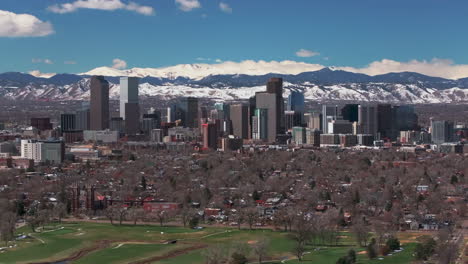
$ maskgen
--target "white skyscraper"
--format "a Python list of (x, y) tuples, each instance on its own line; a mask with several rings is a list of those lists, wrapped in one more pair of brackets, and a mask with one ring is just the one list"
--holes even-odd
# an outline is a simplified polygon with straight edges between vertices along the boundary
[(124, 119), (126, 119), (125, 112), (125, 105), (128, 103), (133, 103), (138, 104), (139, 100), (139, 93), (138, 89), (139, 83), (139, 78), (135, 77), (121, 77), (120, 80), (120, 116)]

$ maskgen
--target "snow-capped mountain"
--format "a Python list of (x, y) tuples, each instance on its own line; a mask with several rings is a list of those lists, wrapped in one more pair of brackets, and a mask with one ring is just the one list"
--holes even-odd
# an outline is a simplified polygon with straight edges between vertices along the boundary
[[(219, 100), (247, 99), (259, 91), (264, 91), (267, 80), (272, 77), (280, 77), (284, 79), (285, 92), (284, 97), (288, 95), (291, 89), (303, 91), (307, 99), (314, 100), (366, 101), (400, 103), (468, 103), (468, 78), (455, 80), (433, 77), (411, 72), (394, 73), (372, 76), (325, 68), (317, 71), (303, 72), (295, 74), (274, 73), (262, 74), (231, 74), (201, 75), (193, 64), (186, 67), (193, 70), (190, 76), (170, 76), (171, 69), (158, 74), (163, 75), (167, 73), (166, 77), (152, 77), (142, 73), (133, 74), (137, 76), (145, 76), (140, 78), (140, 96), (145, 97), (159, 97), (165, 99), (170, 99), (185, 96), (189, 96)], [(104, 74), (110, 83), (110, 94), (112, 98), (117, 99), (119, 94), (119, 76), (132, 75), (127, 70), (124, 75), (121, 71), (114, 70), (107, 72), (108, 68), (100, 68), (82, 75), (66, 74), (58, 74), (49, 78), (42, 78), (22, 73), (6, 73), (0, 74), (0, 96), (18, 100), (89, 100), (89, 74)]]

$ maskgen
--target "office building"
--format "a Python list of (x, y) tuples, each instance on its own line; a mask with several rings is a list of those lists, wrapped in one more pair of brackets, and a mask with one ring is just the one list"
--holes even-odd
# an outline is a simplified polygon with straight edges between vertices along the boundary
[(419, 130), (418, 122), (418, 118), (417, 114), (416, 114), (413, 106), (408, 105), (405, 105), (401, 106), (395, 106), (394, 109), (394, 122), (396, 126), (396, 130), (398, 131)]
[(312, 130), (317, 130), (321, 131), (323, 130), (322, 125), (322, 114), (318, 112), (314, 112), (310, 113), (307, 113), (304, 115), (306, 123), (308, 128)]
[(233, 135), (239, 138), (244, 139), (248, 139), (249, 137), (249, 110), (247, 105), (240, 104), (230, 105), (230, 116), (232, 127), (232, 129)]
[(110, 115), (109, 114), (109, 83), (105, 80), (103, 76), (92, 76), (91, 79), (91, 95), (90, 118), (90, 129), (99, 131), (104, 130), (109, 128)]
[[(267, 93), (276, 95), (275, 96), (276, 104), (275, 111), (275, 115), (277, 130), (276, 134), (283, 134), (285, 129), (284, 120), (284, 112), (283, 87), (283, 79), (281, 78), (270, 78), (267, 84)], [(256, 101), (258, 109), (259, 108), (264, 108), (266, 107), (259, 106), (258, 103), (258, 98)]]
[(312, 145), (318, 147), (320, 146), (320, 139), (321, 131), (319, 130), (307, 128), (306, 131), (306, 142), (308, 145)]
[(125, 116), (124, 120), (125, 126), (125, 133), (128, 135), (134, 135), (139, 133), (140, 131), (140, 126), (139, 128), (140, 122), (140, 108), (138, 103), (125, 103)]
[(174, 115), (174, 120), (181, 120), (181, 125), (186, 127), (193, 128), (197, 128), (198, 126), (198, 113), (199, 115), (198, 106), (198, 100), (197, 98), (189, 97), (185, 97), (187, 98), (182, 98), (182, 99), (179, 104), (176, 105), (175, 109), (171, 109), (171, 115)]
[(297, 145), (307, 144), (306, 133), (306, 128), (304, 127), (293, 127), (292, 130), (292, 136), (293, 142)]
[(374, 106), (369, 106), (359, 105), (358, 110), (358, 118), (357, 129), (356, 134), (369, 134), (374, 135), (374, 138), (377, 134), (378, 122), (377, 108)]
[(144, 113), (143, 118), (141, 124), (141, 129), (145, 134), (149, 134), (153, 129), (157, 129), (161, 127), (161, 117), (160, 112), (156, 111), (152, 111), (151, 113), (145, 114)]
[(325, 134), (329, 133), (328, 128), (328, 124), (330, 121), (337, 120), (338, 118), (339, 113), (338, 110), (338, 106), (334, 105), (336, 106), (323, 105), (322, 108), (322, 132)]
[(60, 121), (61, 132), (65, 132), (73, 131), (77, 130), (76, 127), (76, 115), (74, 114), (61, 114)]
[(346, 104), (341, 110), (341, 115), (343, 120), (347, 120), (352, 123), (355, 122), (357, 122), (359, 117), (358, 112), (359, 105), (357, 104)]
[(64, 143), (61, 141), (47, 141), (25, 140), (21, 140), (21, 157), (27, 159), (31, 159), (35, 162), (48, 162), (58, 164), (63, 162), (64, 156)]
[(362, 146), (373, 146), (374, 138), (374, 136), (373, 135), (365, 134), (357, 134), (357, 136), (358, 144)]
[(162, 129), (154, 129), (150, 131), (150, 141), (155, 142), (163, 142), (164, 132)]
[(125, 123), (123, 118), (121, 117), (112, 117), (110, 121), (110, 130), (113, 131), (117, 131), (121, 134), (125, 133)]
[(52, 130), (53, 128), (53, 126), (51, 122), (50, 123), (50, 118), (31, 118), (30, 123), (30, 125), (34, 128), (38, 129), (40, 131), (48, 130)]
[(206, 124), (202, 124), (203, 142), (203, 149), (217, 149), (217, 144), (218, 138), (217, 136), (216, 125), (212, 123), (204, 123)]
[(341, 147), (349, 147), (356, 146), (358, 143), (358, 139), (356, 135), (350, 134), (341, 134), (339, 135), (340, 139), (340, 143)]
[(454, 140), (454, 126), (453, 122), (445, 121), (433, 121), (431, 126), (431, 130), (432, 142), (435, 144), (439, 144), (453, 142)]
[(418, 131), (400, 131), (400, 141), (401, 143), (416, 144), (420, 141), (420, 132)]
[(329, 134), (352, 134), (353, 132), (353, 124), (348, 121), (348, 120), (337, 119), (335, 120), (331, 120), (328, 124), (328, 128), (327, 130)]
[(77, 111), (75, 114), (75, 120), (76, 130), (84, 131), (85, 130), (89, 130), (90, 128), (90, 109), (88, 108), (84, 109), (82, 109)]
[(259, 108), (255, 109), (255, 115), (252, 120), (252, 135), (253, 139), (267, 141), (268, 139), (268, 109), (264, 109)]
[(335, 146), (339, 146), (340, 142), (340, 135), (338, 134), (321, 134), (320, 137), (320, 146), (322, 147)]
[(378, 126), (377, 131), (381, 139), (388, 139), (392, 141), (396, 139), (397, 135), (397, 133), (395, 121), (395, 111), (391, 104), (378, 104), (377, 107), (378, 122)]
[(126, 108), (126, 103), (139, 104), (139, 78), (135, 77), (121, 77), (120, 80), (120, 117), (127, 121), (127, 117), (129, 118), (139, 118), (139, 112), (137, 116), (135, 113), (127, 113)]
[(117, 131), (104, 130), (100, 131), (93, 130), (83, 131), (84, 139), (84, 141), (89, 141), (107, 143), (114, 143), (118, 141), (119, 139), (119, 132)]
[(278, 118), (278, 99), (276, 94), (264, 92), (256, 92), (256, 105), (257, 109), (267, 109), (267, 119), (266, 140), (271, 143), (276, 142), (277, 135), (281, 133), (280, 122)]
[(287, 104), (287, 111), (293, 111), (301, 113), (304, 113), (305, 109), (305, 100), (304, 95), (302, 92), (294, 90), (293, 89), (288, 97)]

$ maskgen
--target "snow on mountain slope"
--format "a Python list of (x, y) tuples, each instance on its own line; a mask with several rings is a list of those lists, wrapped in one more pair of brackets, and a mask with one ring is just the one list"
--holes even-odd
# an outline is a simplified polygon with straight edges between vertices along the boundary
[[(285, 90), (284, 95), (285, 99), (292, 89), (303, 91), (306, 99), (313, 100), (367, 101), (378, 102), (419, 104), (424, 103), (468, 103), (468, 90), (456, 87), (444, 90), (429, 88), (416, 84), (369, 83), (358, 83), (323, 85), (319, 85), (308, 82), (297, 84), (286, 82), (284, 84)], [(161, 85), (155, 85), (143, 82), (139, 87), (140, 97), (159, 97), (163, 99), (170, 99), (187, 96), (202, 98), (208, 98), (216, 100), (224, 100), (247, 99), (260, 91), (265, 91), (265, 85), (249, 87), (209, 87), (191, 84), (175, 84), (169, 83)], [(0, 88), (0, 96), (20, 100), (89, 100), (89, 78), (84, 78), (78, 82), (62, 86), (50, 84), (45, 85), (29, 84), (23, 87)], [(118, 100), (120, 89), (119, 84), (110, 83), (110, 97)]]
[(298, 74), (304, 72), (321, 70), (323, 66), (316, 64), (310, 64), (301, 62), (289, 61), (283, 61), (279, 62), (275, 61), (256, 61), (248, 60), (237, 63), (228, 61), (216, 64), (182, 64), (170, 67), (156, 68), (134, 68), (126, 70), (120, 70), (109, 67), (100, 67), (80, 75), (99, 75), (116, 77), (118, 76), (153, 77), (157, 77), (174, 79), (178, 77), (184, 77), (198, 80), (211, 75), (239, 74), (258, 75), (264, 75), (269, 73), (286, 74)]

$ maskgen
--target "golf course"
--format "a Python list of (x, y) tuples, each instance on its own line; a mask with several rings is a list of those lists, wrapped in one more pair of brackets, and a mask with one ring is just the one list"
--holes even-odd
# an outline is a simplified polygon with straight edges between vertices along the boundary
[[(374, 263), (393, 264), (411, 263), (413, 259), (413, 250), (418, 237), (422, 233), (399, 233), (398, 237), (402, 244), (402, 250), (377, 259), (369, 260), (364, 248), (360, 248), (355, 241), (352, 234), (347, 232), (341, 232), (338, 244), (333, 246), (326, 246), (308, 245), (303, 260), (299, 261), (293, 252), (294, 242), (286, 232), (274, 231), (268, 229), (248, 230), (225, 227), (208, 227), (198, 230), (180, 227), (162, 227), (151, 225), (113, 225), (105, 223), (75, 222), (68, 222), (45, 227), (38, 232), (33, 233), (30, 228), (26, 226), (19, 228), (17, 232), (19, 239), (10, 243), (8, 248), (2, 248), (0, 255), (0, 263), (75, 263), (79, 264), (112, 263), (123, 263), (142, 264), (149, 263), (180, 264), (187, 263), (200, 264), (205, 263), (206, 251), (213, 247), (230, 247), (234, 242), (249, 248), (261, 239), (268, 239), (268, 248), (263, 263), (309, 263), (334, 264), (341, 256), (345, 256), (350, 249), (354, 249), (357, 253), (357, 263), (368, 264)], [(246, 254), (249, 263), (258, 263), (258, 259), (252, 251)]]

